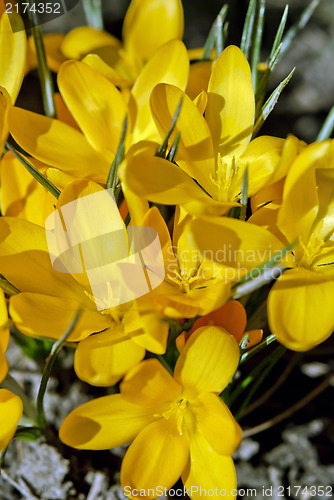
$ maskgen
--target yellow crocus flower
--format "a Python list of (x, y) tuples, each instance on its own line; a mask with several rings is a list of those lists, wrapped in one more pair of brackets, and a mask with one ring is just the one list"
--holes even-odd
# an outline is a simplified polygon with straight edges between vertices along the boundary
[[(208, 86), (208, 94), (204, 93), (194, 102), (181, 90), (172, 85), (160, 84), (155, 87), (151, 95), (151, 106), (153, 118), (162, 137), (166, 135), (177, 107), (182, 97), (182, 107), (171, 140), (180, 132), (180, 141), (175, 166), (160, 158), (150, 158), (151, 148), (142, 148), (141, 154), (130, 155), (126, 160), (126, 167), (123, 173), (123, 181), (136, 193), (144, 196), (152, 202), (183, 205), (192, 214), (219, 215), (227, 212), (230, 207), (236, 206), (241, 195), (244, 172), (248, 166), (248, 195), (250, 196), (264, 186), (279, 164), (284, 143), (283, 139), (265, 136), (252, 140), (255, 112), (255, 101), (249, 64), (240, 49), (234, 46), (228, 46), (214, 63)], [(282, 168), (281, 176), (286, 175)]]
[(66, 444), (79, 449), (107, 449), (133, 441), (125, 455), (121, 469), (121, 483), (125, 493), (131, 498), (135, 498), (137, 491), (144, 497), (154, 499), (162, 493), (160, 489), (169, 489), (181, 477), (192, 498), (200, 498), (200, 490), (216, 490), (215, 498), (220, 498), (219, 490), (225, 490), (224, 498), (236, 497), (236, 474), (231, 456), (240, 442), (241, 430), (227, 407), (217, 395), (226, 387), (236, 370), (239, 360), (239, 349), (235, 338), (222, 328), (212, 326), (200, 328), (192, 334), (178, 358), (173, 378), (155, 358), (143, 361), (130, 371), (121, 384), (121, 393), (96, 399), (81, 406), (67, 416), (60, 429), (60, 439)]
[(294, 350), (303, 351), (310, 349), (330, 336), (334, 328), (334, 310), (332, 306), (334, 294), (334, 165), (333, 161), (334, 140), (328, 140), (309, 145), (299, 154), (288, 172), (284, 186), (282, 203), (278, 211), (277, 228), (289, 242), (298, 239), (298, 244), (294, 247), (295, 267), (284, 272), (271, 289), (268, 299), (268, 316), (270, 328), (281, 343)]

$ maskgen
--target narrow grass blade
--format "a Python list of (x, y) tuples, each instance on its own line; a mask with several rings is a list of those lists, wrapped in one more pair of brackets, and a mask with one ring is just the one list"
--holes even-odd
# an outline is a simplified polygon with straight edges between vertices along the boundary
[(271, 112), (275, 106), (281, 93), (290, 80), (295, 70), (294, 67), (287, 77), (279, 84), (263, 106), (261, 112), (260, 116), (257, 117), (254, 127), (253, 136), (254, 137), (260, 129), (264, 122), (268, 117)]
[(330, 138), (332, 133), (333, 133), (334, 127), (334, 106), (333, 106), (328, 114), (324, 123), (317, 137), (316, 141), (321, 141)]
[(320, 0), (312, 0), (308, 6), (306, 7), (297, 21), (288, 31), (282, 40), (282, 45), (281, 56), (290, 48), (292, 41), (298, 32), (305, 27), (318, 5)]
[[(228, 9), (228, 5), (224, 4), (212, 26), (206, 41), (204, 45), (204, 51), (201, 60), (210, 60), (211, 53), (217, 43), (217, 33), (220, 25), (220, 30), (222, 34), (221, 36), (223, 37), (224, 26), (224, 22), (227, 14)], [(223, 41), (221, 44), (221, 51), (223, 47)], [(219, 56), (221, 52), (218, 53), (217, 52), (217, 57)], [(218, 47), (216, 51), (218, 52)]]
[(242, 192), (241, 203), (240, 216), (240, 220), (244, 220), (246, 219), (246, 215), (248, 199), (248, 164), (245, 169), (243, 177)]
[(256, 13), (256, 0), (250, 0), (249, 3), (242, 34), (240, 48), (248, 60), (251, 52), (253, 33), (255, 21)]
[(252, 48), (251, 63), (251, 67), (253, 86), (255, 92), (257, 88), (258, 76), (258, 65), (260, 61), (262, 40), (263, 28), (264, 24), (265, 4), (266, 0), (259, 0), (259, 6), (257, 10), (257, 15), (256, 22), (254, 28), (254, 38)]
[(6, 142), (5, 146), (7, 150), (11, 151), (13, 154), (20, 162), (38, 182), (44, 187), (57, 199), (61, 193), (58, 188), (57, 188), (45, 177), (31, 164), (14, 148), (7, 142)]
[(104, 30), (104, 26), (102, 8), (102, 0), (83, 0), (83, 7), (87, 24), (88, 25), (100, 30)]
[(274, 54), (277, 50), (281, 42), (287, 19), (289, 7), (290, 6), (286, 5), (277, 31), (269, 57), (269, 60), (273, 58)]
[(238, 299), (253, 292), (258, 289), (264, 286), (272, 281), (277, 279), (281, 275), (285, 268), (284, 266), (278, 266), (271, 268), (267, 269), (257, 277), (253, 277), (253, 279), (242, 284), (235, 288), (235, 292), (233, 295), (233, 299)]
[(16, 295), (14, 294), (20, 293), (20, 290), (19, 290), (7, 280), (4, 276), (0, 274), (0, 288), (9, 296)]
[(264, 97), (266, 93), (269, 79), (280, 57), (281, 45), (279, 45), (277, 49), (273, 55), (270, 59), (268, 63), (267, 69), (263, 75), (257, 87), (255, 96), (256, 102), (256, 116), (258, 116), (263, 103)]
[(181, 134), (180, 130), (177, 134), (175, 139), (171, 147), (166, 159), (171, 162), (174, 162), (175, 159), (178, 151)]
[(122, 161), (124, 157), (124, 144), (127, 127), (127, 115), (126, 115), (123, 123), (122, 132), (119, 145), (114, 159), (111, 166), (108, 176), (105, 188), (108, 189), (112, 189), (114, 192), (116, 187), (117, 181), (117, 174), (119, 165)]
[(164, 158), (166, 158), (166, 153), (169, 139), (174, 129), (181, 110), (183, 98), (182, 100), (182, 97), (179, 103), (173, 116), (172, 122), (171, 126), (166, 135), (162, 143), (159, 147), (156, 153), (156, 156)]
[(34, 40), (38, 65), (38, 72), (41, 88), (44, 109), (46, 116), (53, 118), (56, 117), (56, 111), (54, 99), (54, 86), (50, 70), (47, 64), (42, 32), (39, 19), (38, 13), (33, 0), (28, 0), (29, 4), (29, 7), (27, 11), (31, 30)]

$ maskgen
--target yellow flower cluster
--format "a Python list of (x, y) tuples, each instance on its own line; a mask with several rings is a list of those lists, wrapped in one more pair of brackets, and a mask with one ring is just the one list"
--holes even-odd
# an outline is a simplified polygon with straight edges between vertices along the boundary
[[(299, 351), (310, 349), (331, 336), (334, 326), (334, 142), (330, 140), (307, 145), (292, 136), (285, 139), (267, 136), (254, 137), (255, 98), (249, 61), (237, 46), (227, 46), (216, 60), (197, 61), (181, 40), (183, 33), (183, 13), (181, 0), (132, 0), (124, 22), (122, 42), (104, 31), (82, 26), (65, 35), (45, 35), (46, 62), (57, 74), (56, 117), (47, 117), (14, 105), (25, 73), (38, 65), (33, 39), (27, 40), (19, 15), (2, 13), (0, 45), (0, 105), (1, 149), (9, 133), (25, 153), (18, 156), (7, 150), (1, 159), (0, 274), (18, 291), (9, 297), (9, 315), (17, 330), (30, 337), (60, 339), (78, 310), (81, 314), (66, 340), (75, 347), (74, 366), (77, 376), (89, 384), (107, 387), (120, 382), (120, 393), (92, 400), (71, 412), (60, 427), (60, 440), (78, 449), (107, 449), (132, 442), (122, 463), (121, 482), (127, 496), (155, 498), (181, 478), (195, 499), (200, 488), (225, 490), (227, 498), (235, 497), (236, 479), (232, 456), (241, 439), (241, 429), (218, 394), (226, 388), (238, 367), (241, 349), (261, 341), (262, 330), (245, 333), (246, 311), (235, 299), (240, 286), (271, 271), (272, 261), (284, 271), (274, 282), (266, 300), (270, 330), (285, 347)], [(151, 229), (158, 235), (164, 272), (160, 282), (135, 298), (110, 305), (97, 297), (88, 272), (103, 261), (113, 261), (135, 255), (126, 234), (136, 227)], [(73, 224), (80, 241), (87, 241), (89, 267), (60, 269), (55, 266), (48, 242), (56, 232), (45, 223), (53, 213), (64, 214), (74, 202)], [(22, 414), (21, 400), (5, 389), (0, 390), (0, 449), (7, 447)], [(7, 375), (5, 353), (9, 337), (6, 299), (2, 292), (0, 310), (0, 381)], [(56, 200), (21, 164), (25, 162), (59, 194)], [(157, 360), (168, 351), (177, 356), (173, 375)], [(113, 209), (105, 197), (105, 187), (112, 187), (120, 209)], [(126, 271), (117, 280), (136, 280), (136, 275)], [(79, 209), (90, 196), (95, 202), (89, 210)], [(119, 299), (108, 277), (108, 291)], [(155, 271), (146, 263), (145, 276)], [(109, 236), (98, 240), (99, 230)], [(114, 184), (108, 184), (112, 168)], [(62, 218), (64, 234), (70, 234)]]

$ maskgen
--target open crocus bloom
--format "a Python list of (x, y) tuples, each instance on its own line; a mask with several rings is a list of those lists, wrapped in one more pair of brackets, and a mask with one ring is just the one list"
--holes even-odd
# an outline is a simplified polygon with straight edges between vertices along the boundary
[[(95, 297), (86, 274), (77, 272), (60, 272), (52, 268), (47, 240), (47, 230), (39, 226), (22, 219), (7, 217), (1, 217), (0, 222), (0, 269), (7, 279), (21, 292), (10, 297), (10, 310), (12, 319), (20, 331), (26, 335), (58, 339), (65, 332), (77, 311), (82, 310), (81, 315), (68, 339), (71, 342), (79, 342), (75, 357), (75, 368), (79, 378), (96, 385), (111, 385), (118, 381), (128, 369), (135, 365), (144, 357), (146, 348), (160, 354), (165, 352), (168, 330), (168, 325), (155, 311), (145, 297), (113, 307), (104, 307), (98, 311), (98, 301)], [(58, 200), (58, 208), (72, 201), (100, 191), (107, 194), (100, 186), (88, 181), (76, 181), (64, 189)], [(94, 215), (107, 234), (124, 225), (119, 214), (117, 220), (104, 215), (105, 204), (96, 205)], [(88, 220), (82, 217), (79, 236), (84, 240), (95, 228), (89, 228)], [(93, 261), (100, 256), (99, 249), (92, 244), (91, 253), (87, 256)]]
[(299, 240), (293, 250), (295, 255), (295, 267), (284, 272), (271, 289), (268, 299), (268, 317), (271, 330), (284, 345), (293, 350), (302, 351), (310, 349), (330, 336), (334, 328), (334, 310), (332, 306), (334, 291), (334, 165), (333, 161), (334, 141), (329, 140), (307, 146), (295, 160), (286, 178), (283, 194), (283, 200), (278, 214), (277, 223), (278, 230), (290, 241)]
[[(117, 38), (106, 32), (87, 26), (81, 26), (71, 31), (67, 34), (48, 34), (43, 36), (49, 67), (54, 71), (58, 71), (62, 63), (69, 59), (80, 60), (84, 58), (87, 63), (104, 74), (116, 85), (120, 87), (128, 87), (133, 84), (145, 64), (160, 47), (170, 40), (181, 40), (183, 35), (183, 9), (181, 0), (132, 0), (124, 19), (122, 36), (123, 44)], [(29, 64), (30, 68), (37, 66), (34, 43), (32, 36), (29, 40)]]
[[(21, 399), (16, 395), (6, 389), (0, 388), (0, 451), (6, 448), (13, 437), (23, 412), (23, 407)], [(0, 288), (0, 384), (7, 375), (8, 365), (5, 356), (5, 352), (7, 348), (9, 340), (9, 330), (6, 324), (8, 320), (7, 307), (3, 291)]]
[[(56, 185), (61, 187), (68, 182), (68, 176), (76, 178), (87, 178), (96, 182), (105, 183), (121, 138), (125, 116), (128, 115), (128, 125), (125, 143), (126, 150), (135, 140), (158, 138), (158, 132), (151, 117), (149, 98), (153, 87), (160, 82), (171, 83), (185, 89), (188, 80), (189, 64), (186, 48), (181, 41), (173, 40), (160, 47), (143, 69), (132, 90), (127, 103), (120, 91), (104, 76), (81, 61), (68, 61), (59, 69), (58, 84), (61, 95), (77, 126), (73, 126), (59, 120), (53, 119), (16, 107), (11, 108), (8, 114), (8, 122), (11, 133), (20, 146), (33, 157), (51, 167), (45, 173)], [(59, 170), (62, 174), (62, 181), (59, 177)]]
[(236, 474), (231, 456), (240, 442), (241, 430), (227, 407), (217, 395), (225, 388), (234, 374), (239, 362), (239, 351), (237, 342), (226, 330), (216, 327), (205, 327), (197, 330), (190, 338), (177, 361), (173, 378), (155, 358), (144, 361), (128, 373), (121, 385), (121, 394), (108, 396), (91, 401), (74, 410), (64, 421), (60, 429), (60, 438), (66, 444), (79, 449), (105, 449), (121, 445), (134, 440), (125, 455), (121, 470), (121, 483), (126, 495), (135, 499), (136, 493), (151, 499), (159, 497), (159, 487), (169, 489), (181, 476), (186, 488), (190, 490), (191, 498), (200, 498), (200, 488), (218, 490), (218, 499), (220, 490), (225, 490), (224, 496), (231, 499), (236, 493)]
[[(151, 96), (151, 106), (153, 118), (162, 137), (166, 135), (177, 107), (182, 97), (182, 107), (171, 140), (172, 142), (179, 131), (181, 135), (175, 165), (161, 158), (150, 158), (151, 150), (143, 148), (141, 154), (132, 155), (127, 158), (123, 179), (134, 192), (140, 193), (152, 202), (183, 205), (189, 213), (219, 215), (227, 212), (230, 207), (237, 205), (241, 194), (245, 169), (248, 167), (248, 195), (250, 196), (264, 186), (275, 170), (279, 163), (284, 140), (279, 138), (263, 136), (251, 141), (253, 130), (255, 111), (255, 101), (249, 65), (241, 50), (233, 45), (225, 49), (215, 63), (208, 83), (207, 104), (205, 92), (195, 103), (181, 90), (173, 85), (161, 84), (155, 87)], [(282, 169), (281, 176), (285, 175)]]

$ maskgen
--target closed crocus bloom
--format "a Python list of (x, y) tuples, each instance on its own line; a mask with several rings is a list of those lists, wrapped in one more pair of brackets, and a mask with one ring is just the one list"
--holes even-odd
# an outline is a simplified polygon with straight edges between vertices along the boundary
[(330, 336), (334, 328), (334, 310), (332, 306), (334, 291), (334, 214), (333, 210), (334, 192), (334, 141), (329, 140), (307, 146), (296, 159), (287, 175), (284, 187), (282, 203), (278, 213), (277, 227), (289, 242), (298, 240), (293, 249), (295, 257), (295, 267), (284, 272), (271, 289), (268, 299), (268, 315), (270, 327), (280, 342), (292, 350), (303, 351), (310, 349)]
[[(210, 77), (207, 92), (194, 102), (177, 87), (166, 84), (156, 85), (151, 96), (151, 104), (152, 114), (161, 136), (165, 136), (171, 124), (173, 116), (181, 99), (182, 105), (171, 140), (180, 132), (180, 140), (176, 160), (177, 166), (161, 158), (150, 158), (151, 150), (143, 148), (141, 154), (129, 156), (126, 160), (126, 168), (124, 172), (123, 179), (133, 191), (144, 196), (152, 202), (183, 205), (187, 211), (194, 214), (219, 215), (227, 212), (232, 206), (236, 206), (241, 195), (244, 172), (248, 166), (248, 195), (252, 195), (265, 185), (272, 176), (280, 161), (284, 140), (279, 138), (264, 136), (251, 141), (253, 131), (255, 112), (255, 101), (249, 64), (240, 49), (234, 46), (228, 46), (214, 64)], [(282, 168), (281, 176), (286, 175)], [(205, 117), (202, 116), (205, 107)]]
[(181, 477), (187, 490), (193, 487), (192, 498), (200, 498), (200, 488), (218, 490), (216, 497), (220, 497), (219, 490), (225, 490), (224, 496), (231, 498), (236, 495), (236, 474), (231, 456), (241, 440), (241, 430), (227, 407), (217, 395), (224, 389), (234, 374), (239, 362), (239, 351), (237, 342), (226, 330), (216, 327), (202, 327), (192, 335), (178, 358), (173, 378), (155, 358), (144, 361), (128, 373), (121, 385), (121, 393), (93, 400), (74, 410), (64, 421), (60, 429), (60, 438), (66, 444), (79, 449), (106, 449), (133, 441), (125, 455), (121, 469), (121, 484), (127, 496), (134, 498), (137, 490), (146, 498), (157, 498), (164, 488), (168, 489)]
[[(12, 320), (20, 331), (26, 335), (57, 339), (65, 332), (77, 311), (81, 309), (81, 314), (68, 339), (69, 342), (78, 342), (75, 358), (75, 369), (79, 377), (93, 385), (113, 385), (133, 366), (143, 359), (146, 348), (160, 354), (165, 352), (168, 330), (168, 325), (152, 307), (149, 302), (140, 299), (112, 307), (104, 304), (98, 310), (98, 304), (104, 300), (94, 296), (87, 274), (78, 270), (58, 271), (51, 264), (47, 236), (52, 237), (53, 231), (27, 221), (13, 217), (1, 217), (0, 222), (0, 271), (20, 292), (10, 298), (10, 312)], [(100, 193), (104, 195), (101, 199), (97, 198), (93, 208), (88, 214), (85, 210), (73, 212), (73, 230), (77, 241), (88, 241), (84, 263), (98, 268), (100, 257), (110, 256), (111, 247), (115, 258), (119, 255), (124, 257), (122, 242), (115, 243), (112, 235), (123, 229), (124, 224), (116, 208), (111, 214), (112, 207), (108, 202), (109, 194), (97, 184), (87, 181), (75, 181), (64, 189), (58, 200), (57, 209), (64, 211), (64, 206), (89, 195)], [(108, 242), (104, 241), (106, 249), (94, 239), (99, 230), (109, 238)], [(109, 217), (104, 216), (107, 205)], [(89, 225), (89, 220), (94, 220), (93, 224)]]
[[(0, 451), (6, 448), (13, 437), (22, 415), (23, 409), (22, 401), (19, 397), (8, 390), (1, 388), (0, 391)], [(0, 384), (7, 375), (8, 365), (5, 356), (5, 352), (7, 348), (9, 340), (9, 330), (6, 324), (8, 320), (7, 307), (3, 291), (0, 288)]]

